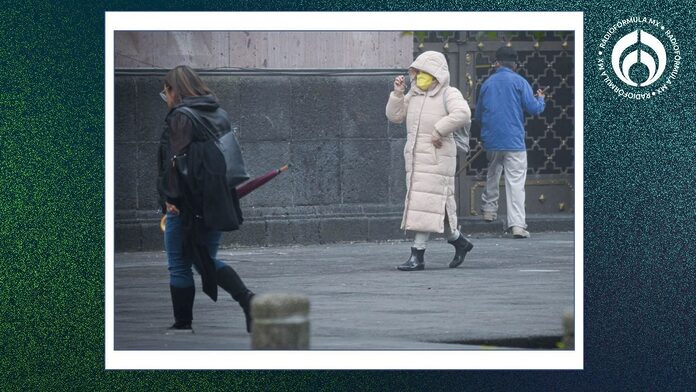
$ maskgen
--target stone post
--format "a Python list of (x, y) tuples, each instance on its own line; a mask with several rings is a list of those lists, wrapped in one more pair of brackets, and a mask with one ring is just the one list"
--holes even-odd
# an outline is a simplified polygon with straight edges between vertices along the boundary
[(570, 350), (574, 350), (574, 317), (573, 313), (565, 313), (563, 317), (563, 322), (564, 336), (562, 341), (564, 345), (564, 348)]
[(251, 306), (251, 311), (253, 320), (251, 348), (256, 349), (281, 350), (309, 350), (309, 301), (307, 297), (302, 295), (275, 293), (277, 294), (261, 294), (254, 297)]

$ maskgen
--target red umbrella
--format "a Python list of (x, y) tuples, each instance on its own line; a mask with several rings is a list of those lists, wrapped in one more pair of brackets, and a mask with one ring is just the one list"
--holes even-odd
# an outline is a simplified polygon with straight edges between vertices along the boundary
[[(282, 172), (287, 171), (290, 165), (288, 164), (278, 169), (274, 169), (262, 175), (248, 181), (236, 187), (237, 197), (241, 199), (243, 197), (260, 187), (272, 179)], [(164, 233), (166, 220), (166, 215), (163, 215), (160, 222), (160, 228)]]
[(265, 174), (250, 180), (236, 187), (236, 191), (237, 195), (240, 199), (249, 193), (268, 182), (282, 172), (287, 171), (290, 165), (286, 165), (278, 169), (275, 169)]

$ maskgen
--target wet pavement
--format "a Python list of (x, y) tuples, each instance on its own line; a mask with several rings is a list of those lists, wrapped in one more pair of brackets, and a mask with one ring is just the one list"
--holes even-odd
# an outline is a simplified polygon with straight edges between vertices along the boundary
[[(475, 246), (459, 269), (451, 269), (447, 266), (453, 255), (453, 247), (441, 239), (431, 240), (425, 254), (426, 267), (424, 271), (408, 272), (396, 271), (395, 266), (405, 261), (410, 253), (410, 242), (350, 243), (323, 245), (222, 249), (217, 256), (236, 270), (251, 290), (257, 293), (289, 293), (306, 295), (310, 301), (310, 350), (450, 350), (481, 349), (480, 342), (563, 335), (562, 314), (574, 311), (575, 280), (574, 235), (571, 231), (534, 233), (530, 239), (514, 239), (508, 236), (483, 234), (469, 237)], [(222, 289), (216, 303), (200, 291), (200, 277), (194, 273), (197, 289), (194, 311), (194, 333), (166, 334), (166, 329), (173, 321), (165, 252), (116, 253), (114, 263), (114, 349), (119, 350), (250, 350), (250, 336), (245, 332), (243, 312)]]

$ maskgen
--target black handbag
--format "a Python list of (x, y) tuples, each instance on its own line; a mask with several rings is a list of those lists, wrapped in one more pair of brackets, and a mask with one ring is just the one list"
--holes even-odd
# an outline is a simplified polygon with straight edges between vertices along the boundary
[[(188, 114), (192, 120), (199, 123), (206, 130), (210, 137), (207, 143), (214, 143), (224, 158), (226, 171), (225, 175), (228, 187), (233, 189), (238, 185), (246, 181), (250, 178), (246, 170), (241, 150), (235, 134), (235, 130), (231, 129), (219, 137), (209, 128), (196, 112), (188, 107), (182, 106), (179, 109)], [(177, 169), (182, 175), (186, 176), (188, 169), (185, 160), (185, 155), (174, 157), (175, 165)]]

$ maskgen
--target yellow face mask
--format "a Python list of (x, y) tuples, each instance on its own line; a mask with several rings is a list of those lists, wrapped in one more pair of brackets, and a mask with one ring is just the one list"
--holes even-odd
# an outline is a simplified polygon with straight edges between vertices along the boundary
[(416, 86), (422, 90), (427, 91), (432, 84), (434, 80), (433, 76), (425, 72), (421, 71), (420, 70), (417, 74), (416, 79)]

